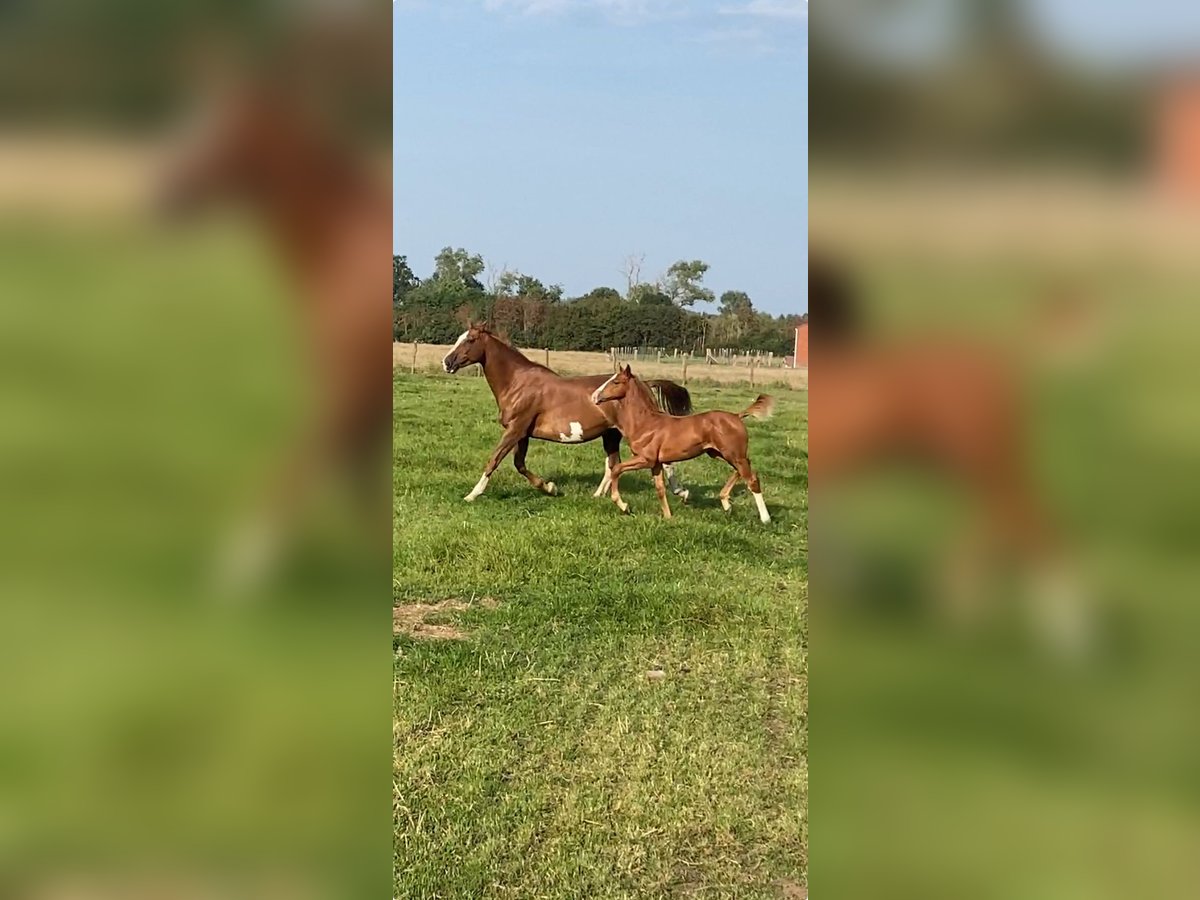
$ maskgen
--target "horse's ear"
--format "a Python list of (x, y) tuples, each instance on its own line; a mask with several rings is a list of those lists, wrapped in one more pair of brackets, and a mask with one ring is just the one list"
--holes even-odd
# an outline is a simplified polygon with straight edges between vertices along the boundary
[(632, 377), (631, 365), (627, 364), (623, 367), (623, 371), (625, 375)]

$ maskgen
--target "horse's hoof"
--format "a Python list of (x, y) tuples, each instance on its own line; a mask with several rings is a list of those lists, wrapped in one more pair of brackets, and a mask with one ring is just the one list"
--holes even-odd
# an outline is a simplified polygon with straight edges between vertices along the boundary
[(616, 506), (617, 505), (620, 511), (624, 514), (629, 514), (629, 505), (624, 502), (617, 502)]
[(476, 495), (469, 493), (462, 499), (466, 502), (474, 502), (476, 499)]
[(557, 491), (556, 486), (553, 482), (546, 482), (543, 487), (546, 494), (550, 496), (555, 496)]
[(690, 497), (690, 491), (686, 489), (677, 494), (681, 501), (686, 504)]

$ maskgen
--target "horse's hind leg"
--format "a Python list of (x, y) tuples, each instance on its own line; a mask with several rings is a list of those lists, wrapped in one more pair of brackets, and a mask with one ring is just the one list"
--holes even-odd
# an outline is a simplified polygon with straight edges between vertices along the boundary
[(551, 496), (555, 494), (556, 488), (554, 483), (545, 480), (528, 470), (525, 464), (529, 441), (529, 437), (521, 439), (514, 450), (514, 465), (518, 472), (528, 480), (530, 484)]
[(665, 467), (662, 464), (653, 466), (652, 470), (656, 491), (658, 495), (662, 509), (664, 518), (671, 519), (672, 515), (667, 498), (667, 491), (664, 482), (664, 477), (663, 472)]
[(610, 429), (602, 434), (602, 442), (606, 453), (605, 470), (602, 480), (593, 495), (597, 499), (609, 491), (612, 479), (612, 470), (620, 461), (620, 443), (622, 438), (620, 432), (615, 429)]
[(767, 510), (761, 491), (761, 486), (757, 474), (753, 471), (748, 458), (744, 457), (736, 461), (737, 475), (745, 480), (756, 502), (761, 523), (770, 523), (770, 516)]
[(686, 504), (690, 496), (690, 492), (684, 488), (677, 478), (674, 471), (674, 466), (669, 464), (663, 466), (670, 489), (672, 493), (681, 498), (681, 500)]

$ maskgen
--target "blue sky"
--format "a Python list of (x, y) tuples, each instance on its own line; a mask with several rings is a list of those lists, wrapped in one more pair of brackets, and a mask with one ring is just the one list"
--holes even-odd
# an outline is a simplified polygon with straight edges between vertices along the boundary
[(758, 308), (777, 314), (806, 311), (807, 175), (807, 0), (394, 0), (394, 244), (422, 277), (430, 272), (434, 255), (443, 245), (464, 246), (490, 262), (562, 284), (569, 297), (604, 284), (624, 289), (623, 260), (632, 253), (645, 253), (643, 280), (652, 280), (678, 258), (700, 258), (712, 265), (705, 282), (718, 294), (727, 289), (746, 290)]

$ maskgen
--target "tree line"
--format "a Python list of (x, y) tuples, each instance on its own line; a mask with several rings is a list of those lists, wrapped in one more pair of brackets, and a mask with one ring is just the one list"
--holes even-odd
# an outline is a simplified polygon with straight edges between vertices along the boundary
[[(393, 257), (393, 333), (395, 341), (451, 344), (470, 321), (485, 321), (518, 346), (568, 350), (603, 351), (615, 346), (661, 347), (702, 354), (707, 347), (791, 354), (795, 327), (808, 317), (795, 315), (774, 316), (754, 309), (750, 296), (742, 291), (726, 291), (718, 298), (703, 282), (709, 266), (701, 260), (680, 260), (654, 281), (641, 280), (642, 255), (631, 255), (625, 262), (625, 291), (602, 285), (579, 297), (565, 297), (562, 287), (510, 269), (490, 269), (481, 256), (460, 248), (445, 247), (436, 255), (433, 272), (426, 278), (417, 277), (404, 254)], [(699, 302), (717, 302), (720, 312), (713, 314), (693, 311)]]

